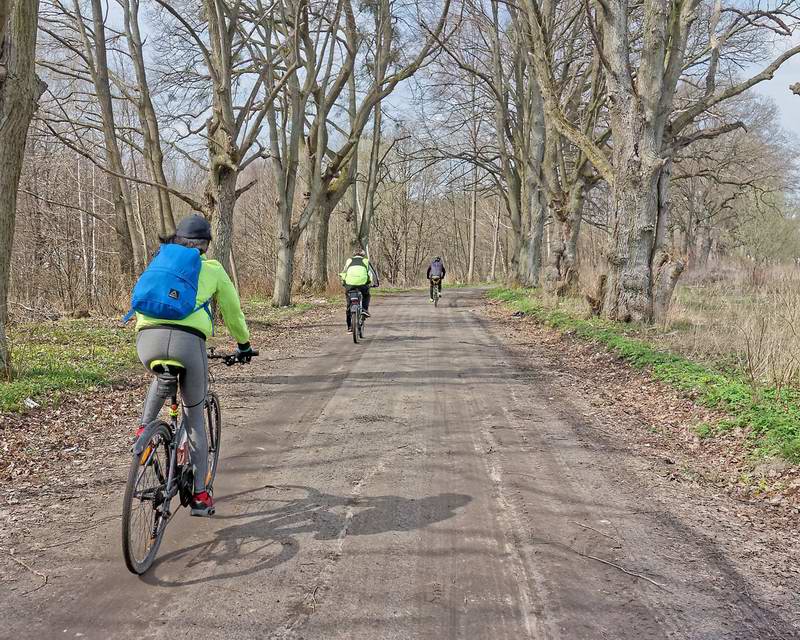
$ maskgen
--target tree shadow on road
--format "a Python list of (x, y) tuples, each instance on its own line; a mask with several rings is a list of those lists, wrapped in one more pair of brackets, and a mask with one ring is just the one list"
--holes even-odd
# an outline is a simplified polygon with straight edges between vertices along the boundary
[[(215, 530), (213, 539), (165, 554), (142, 579), (145, 583), (163, 587), (180, 587), (243, 576), (274, 568), (290, 560), (300, 552), (300, 543), (296, 537), (305, 535), (319, 541), (336, 541), (347, 537), (419, 530), (452, 517), (473, 499), (468, 495), (447, 493), (415, 499), (397, 496), (342, 496), (321, 492), (311, 487), (290, 485), (261, 487), (220, 499), (220, 505), (230, 501), (266, 507), (255, 511), (248, 508), (244, 513), (218, 516), (213, 521), (229, 525)], [(256, 495), (266, 490), (267, 498)]]

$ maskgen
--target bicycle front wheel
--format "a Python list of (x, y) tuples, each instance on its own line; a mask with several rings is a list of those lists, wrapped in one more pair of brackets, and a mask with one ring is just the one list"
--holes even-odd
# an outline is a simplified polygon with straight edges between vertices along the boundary
[(133, 457), (130, 468), (123, 502), (122, 525), (122, 541), (123, 553), (126, 565), (132, 573), (141, 574), (147, 571), (154, 561), (164, 533), (169, 516), (170, 498), (167, 485), (170, 474), (171, 457), (170, 453), (171, 431), (166, 423), (161, 422), (142, 453)]
[(205, 426), (208, 445), (208, 455), (206, 485), (209, 489), (212, 487), (216, 475), (220, 453), (221, 431), (221, 410), (219, 400), (216, 393), (210, 392), (206, 404)]

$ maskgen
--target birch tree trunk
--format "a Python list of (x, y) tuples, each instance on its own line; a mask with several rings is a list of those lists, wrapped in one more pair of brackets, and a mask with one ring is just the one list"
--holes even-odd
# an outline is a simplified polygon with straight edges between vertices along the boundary
[(10, 267), (15, 225), (18, 189), (29, 125), (45, 86), (35, 74), (35, 61), (39, 0), (10, 0), (0, 0), (0, 373), (9, 378), (11, 374), (11, 359), (7, 336)]

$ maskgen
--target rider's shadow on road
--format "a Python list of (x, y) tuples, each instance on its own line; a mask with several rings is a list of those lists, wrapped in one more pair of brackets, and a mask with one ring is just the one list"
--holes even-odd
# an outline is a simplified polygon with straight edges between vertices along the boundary
[[(332, 541), (351, 536), (372, 535), (393, 531), (406, 532), (421, 529), (450, 518), (471, 501), (471, 496), (448, 493), (415, 499), (396, 496), (340, 496), (321, 492), (309, 487), (285, 485), (254, 490), (227, 497), (219, 502), (230, 507), (243, 501), (250, 507), (255, 504), (268, 505), (266, 509), (254, 512), (248, 508), (244, 513), (218, 516), (214, 522), (233, 523), (213, 531), (213, 539), (165, 554), (142, 579), (146, 582), (160, 586), (183, 586), (247, 575), (273, 568), (293, 558), (301, 549), (296, 536), (307, 535), (317, 541)], [(250, 497), (246, 495), (267, 490), (267, 498)]]

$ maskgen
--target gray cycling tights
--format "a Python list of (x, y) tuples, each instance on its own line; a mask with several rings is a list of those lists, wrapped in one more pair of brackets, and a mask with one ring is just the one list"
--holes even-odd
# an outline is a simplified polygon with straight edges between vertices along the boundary
[[(150, 362), (166, 359), (175, 360), (183, 364), (185, 372), (181, 379), (180, 389), (185, 417), (190, 457), (194, 467), (194, 488), (196, 493), (206, 490), (205, 479), (208, 468), (208, 446), (204, 423), (204, 403), (207, 393), (208, 363), (205, 339), (185, 331), (162, 328), (153, 328), (139, 331), (136, 341), (138, 357), (150, 372)], [(143, 407), (141, 424), (145, 425), (156, 419), (166, 399), (159, 397), (157, 380), (153, 379)]]

